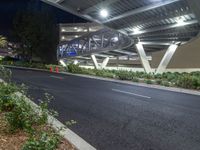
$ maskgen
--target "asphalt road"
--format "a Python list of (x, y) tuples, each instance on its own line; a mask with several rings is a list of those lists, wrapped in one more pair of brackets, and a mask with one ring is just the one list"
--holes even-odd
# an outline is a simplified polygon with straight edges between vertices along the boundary
[(41, 97), (42, 93), (47, 92), (54, 96), (56, 98), (50, 102), (50, 106), (60, 113), (58, 119), (62, 122), (73, 119), (77, 121), (76, 125), (70, 127), (73, 131), (79, 135), (96, 148), (102, 150), (200, 150), (200, 96), (186, 94), (136, 86), (92, 79), (74, 76), (32, 71), (18, 70), (12, 69), (13, 73), (13, 80), (18, 83), (24, 83), (29, 86), (29, 91), (33, 97), (37, 98)]

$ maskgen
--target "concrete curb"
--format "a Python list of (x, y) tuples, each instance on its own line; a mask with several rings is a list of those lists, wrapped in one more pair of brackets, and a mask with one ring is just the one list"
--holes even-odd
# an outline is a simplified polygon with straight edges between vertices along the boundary
[[(95, 150), (97, 149), (93, 147), (93, 146), (88, 143), (83, 139), (71, 130), (69, 128), (65, 128), (67, 127), (59, 121), (57, 119), (50, 115), (48, 115), (48, 124), (53, 128), (64, 138), (74, 146), (75, 146), (76, 149), (81, 150)], [(35, 109), (36, 112), (40, 113), (40, 110), (38, 105), (29, 99), (30, 98), (25, 97), (25, 101), (26, 100), (28, 104), (30, 104), (33, 109)], [(20, 92), (16, 93), (15, 94), (20, 97), (23, 96), (22, 93), (18, 93)], [(0, 81), (0, 82), (4, 82), (5, 83), (1, 78)], [(61, 129), (63, 130), (60, 130)]]
[[(196, 95), (200, 96), (200, 91), (193, 90), (180, 88), (172, 87), (167, 87), (159, 85), (154, 85), (142, 83), (137, 83), (129, 81), (125, 81), (114, 79), (100, 77), (87, 75), (78, 74), (74, 74), (66, 72), (60, 72), (60, 74), (71, 75), (75, 76), (88, 78), (93, 79), (101, 80), (104, 81), (108, 81), (118, 83), (131, 85), (144, 87), (148, 88), (152, 88), (156, 89), (169, 91), (173, 92), (177, 92), (187, 94)], [(49, 71), (41, 69), (31, 68), (22, 67), (8, 66), (4, 66), (10, 68), (23, 69), (39, 71), (49, 72)]]
[[(48, 115), (48, 124), (58, 132), (60, 132), (58, 133), (73, 145), (77, 148), (75, 149), (82, 150), (96, 150), (96, 148), (95, 148), (88, 143), (75, 133), (71, 130), (69, 128), (65, 128), (67, 127), (59, 121), (57, 119), (50, 115)], [(25, 100), (39, 113), (40, 113), (40, 111), (38, 105), (36, 104), (28, 98), (26, 96)], [(22, 96), (22, 94), (21, 93), (17, 93), (18, 96)], [(60, 130), (61, 129), (63, 130)]]
[(105, 81), (108, 81), (118, 83), (131, 85), (144, 87), (148, 88), (152, 88), (156, 89), (169, 91), (174, 92), (184, 93), (187, 94), (196, 95), (200, 96), (200, 91), (198, 91), (187, 89), (172, 87), (168, 87), (157, 85), (147, 84), (143, 83), (139, 83), (128, 81), (119, 80), (115, 79), (106, 78), (94, 76), (85, 75), (79, 74), (75, 74), (64, 72), (62, 72), (62, 74), (71, 75), (82, 77), (94, 79)]

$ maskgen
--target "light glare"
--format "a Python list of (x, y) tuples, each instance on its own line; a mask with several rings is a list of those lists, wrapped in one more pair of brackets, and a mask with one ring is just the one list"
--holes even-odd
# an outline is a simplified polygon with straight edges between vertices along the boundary
[(185, 25), (185, 21), (181, 18), (176, 21), (178, 26), (184, 26)]
[(119, 40), (118, 37), (114, 37), (113, 40), (115, 42), (117, 42)]
[(134, 34), (139, 34), (140, 33), (140, 29), (138, 28), (134, 28), (133, 30)]
[(108, 17), (108, 11), (106, 9), (102, 9), (100, 12), (100, 15), (104, 18)]

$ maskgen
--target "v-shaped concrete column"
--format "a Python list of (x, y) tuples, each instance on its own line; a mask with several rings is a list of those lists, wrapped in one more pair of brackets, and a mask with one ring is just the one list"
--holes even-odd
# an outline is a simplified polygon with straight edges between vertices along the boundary
[(109, 57), (106, 57), (103, 61), (102, 63), (98, 63), (96, 58), (94, 54), (91, 55), (91, 56), (95, 69), (104, 69), (107, 65), (109, 61)]
[(163, 57), (156, 71), (156, 74), (162, 74), (166, 69), (174, 54), (178, 46), (179, 45), (173, 44), (171, 45), (170, 45)]
[(148, 60), (145, 52), (143, 46), (139, 41), (137, 45), (136, 43), (136, 49), (137, 51), (142, 64), (142, 66), (143, 66), (146, 73), (152, 73), (152, 70)]

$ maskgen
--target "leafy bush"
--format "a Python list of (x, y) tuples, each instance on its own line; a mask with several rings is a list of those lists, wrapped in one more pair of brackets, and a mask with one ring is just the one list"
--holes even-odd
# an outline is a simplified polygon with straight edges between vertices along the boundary
[(18, 129), (22, 129), (28, 132), (28, 133), (32, 133), (33, 131), (33, 125), (36, 125), (40, 117), (38, 117), (38, 116), (31, 106), (24, 100), (25, 98), (26, 97), (22, 96), (13, 95), (12, 97), (14, 100), (14, 106), (11, 112), (6, 113), (6, 119), (9, 124), (10, 130), (14, 132), (15, 131)]
[(139, 79), (135, 77), (131, 80), (134, 82), (139, 82)]
[(156, 80), (156, 84), (160, 85), (162, 82), (162, 80), (158, 79)]
[[(36, 114), (38, 113), (34, 111), (30, 104), (27, 103), (26, 98), (27, 97), (15, 94), (16, 92), (21, 91), (22, 88), (18, 88), (16, 85), (9, 83), (10, 84), (0, 83), (0, 110), (6, 112), (5, 117), (9, 125), (11, 131), (14, 131), (18, 129), (23, 129), (27, 131), (28, 132), (32, 132), (32, 126), (46, 123), (47, 119), (48, 110), (47, 109), (47, 102), (43, 101), (41, 102), (40, 107), (41, 110), (40, 115)], [(22, 92), (23, 94), (26, 92)]]
[(58, 135), (53, 132), (49, 133), (47, 132), (44, 132), (40, 133), (40, 134), (29, 138), (28, 140), (22, 148), (22, 150), (52, 150), (56, 149), (59, 143), (60, 139)]
[(69, 66), (68, 64), (68, 71), (72, 73), (82, 73), (82, 68), (79, 67), (79, 65), (70, 64)]
[(153, 82), (151, 81), (153, 80), (147, 79), (143, 81), (148, 84), (152, 84)]
[(12, 73), (10, 70), (0, 65), (0, 79), (2, 79), (8, 82), (10, 82)]
[(115, 76), (112, 72), (105, 70), (95, 70), (95, 75), (98, 76), (103, 77), (114, 78)]
[(167, 81), (163, 81), (162, 80), (161, 85), (168, 87), (170, 86), (170, 83)]
[(18, 89), (14, 84), (8, 84), (0, 83), (0, 110), (3, 111), (9, 111), (13, 109), (15, 102), (12, 96), (10, 95), (13, 93), (19, 90)]
[(117, 72), (116, 76), (121, 80), (132, 80), (133, 79), (133, 75), (132, 72), (126, 71), (120, 71), (118, 72)]
[(178, 86), (183, 88), (198, 89), (200, 88), (200, 78), (195, 76), (185, 75), (181, 76), (180, 76), (177, 81), (176, 84)]

